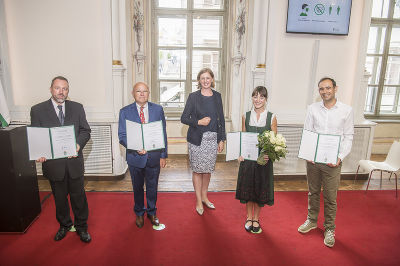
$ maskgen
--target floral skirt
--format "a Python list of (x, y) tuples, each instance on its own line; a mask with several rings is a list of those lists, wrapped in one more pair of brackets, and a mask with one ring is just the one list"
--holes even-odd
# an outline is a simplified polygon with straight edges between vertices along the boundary
[(215, 169), (217, 154), (218, 147), (217, 140), (217, 132), (210, 132), (208, 131), (203, 133), (202, 141), (200, 146), (193, 145), (195, 144), (188, 143), (189, 156), (190, 166), (193, 172), (200, 173), (212, 173)]

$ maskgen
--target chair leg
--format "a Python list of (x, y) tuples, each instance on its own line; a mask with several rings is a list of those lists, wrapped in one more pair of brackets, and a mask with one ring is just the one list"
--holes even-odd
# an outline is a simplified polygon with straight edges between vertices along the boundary
[(354, 182), (353, 183), (355, 184), (358, 173), (360, 166), (359, 164), (355, 175)]
[(395, 173), (394, 172), (395, 176), (396, 190), (396, 198), (398, 198), (397, 185), (397, 174)]
[(382, 189), (382, 177), (383, 173), (382, 172), (384, 171), (380, 170), (380, 189)]
[(371, 178), (372, 174), (374, 170), (372, 170), (369, 175), (368, 181), (365, 193), (367, 192)]
[(391, 179), (391, 175), (392, 177), (393, 172), (391, 172), (389, 178), (389, 182)]

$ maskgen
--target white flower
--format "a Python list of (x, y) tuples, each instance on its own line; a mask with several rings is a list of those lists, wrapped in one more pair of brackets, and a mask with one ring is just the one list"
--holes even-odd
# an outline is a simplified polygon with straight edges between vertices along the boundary
[(275, 149), (276, 153), (277, 152), (282, 150), (282, 147), (280, 146), (276, 146)]

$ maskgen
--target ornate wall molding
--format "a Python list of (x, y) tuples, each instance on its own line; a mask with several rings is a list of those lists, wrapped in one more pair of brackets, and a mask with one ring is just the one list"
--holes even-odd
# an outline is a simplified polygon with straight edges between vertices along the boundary
[(143, 51), (143, 41), (144, 41), (143, 37), (145, 22), (143, 12), (143, 2), (140, 0), (134, 0), (133, 3), (133, 17), (132, 19), (134, 36), (136, 49), (137, 48), (133, 55), (135, 62), (136, 60), (137, 72), (139, 74), (143, 74), (144, 70), (144, 64), (146, 57)]

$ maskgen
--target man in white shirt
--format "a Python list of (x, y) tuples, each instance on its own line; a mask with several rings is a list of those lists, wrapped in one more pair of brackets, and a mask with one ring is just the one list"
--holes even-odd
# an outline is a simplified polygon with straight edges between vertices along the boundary
[(324, 226), (325, 230), (324, 237), (324, 244), (329, 247), (333, 247), (335, 242), (335, 222), (337, 206), (336, 200), (337, 196), (337, 191), (339, 186), (342, 161), (350, 152), (354, 133), (353, 112), (351, 107), (338, 101), (335, 96), (338, 88), (335, 81), (331, 78), (325, 77), (318, 82), (319, 91), (322, 101), (314, 103), (308, 106), (304, 129), (323, 134), (333, 134), (341, 136), (341, 140), (337, 163), (335, 164), (324, 164), (307, 161), (307, 178), (309, 191), (308, 196), (308, 213), (307, 220), (298, 229), (299, 232), (306, 233), (317, 227), (317, 221), (319, 212), (321, 185), (323, 189), (324, 207)]

